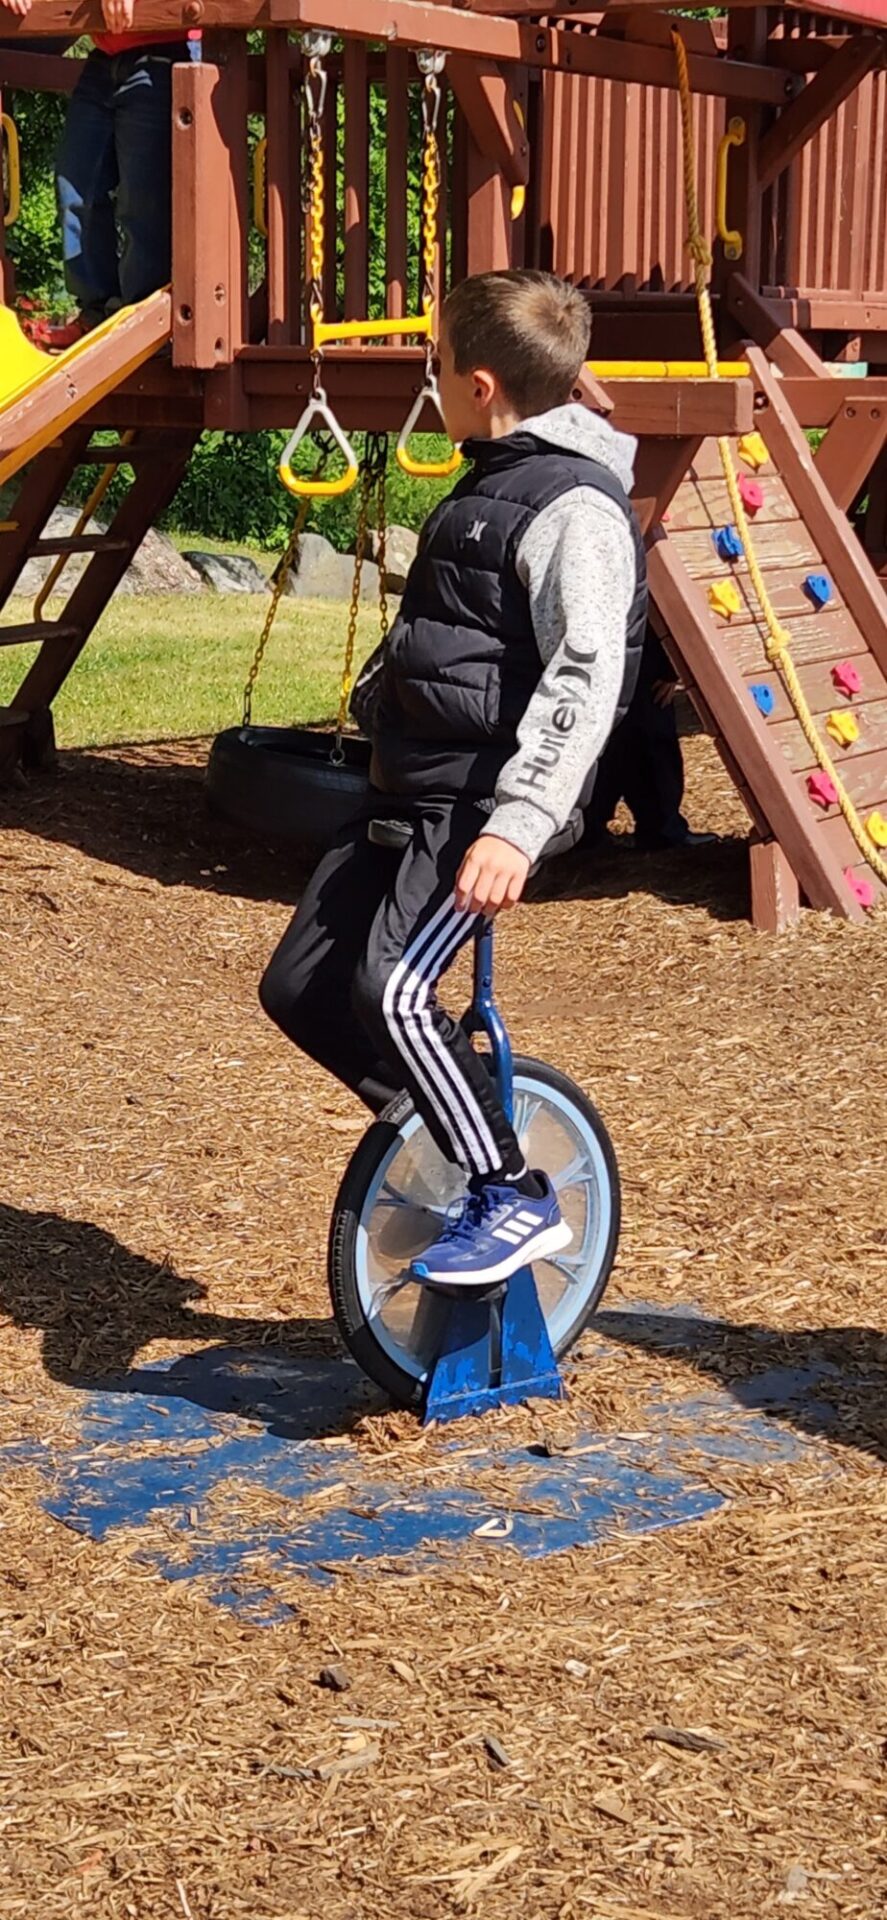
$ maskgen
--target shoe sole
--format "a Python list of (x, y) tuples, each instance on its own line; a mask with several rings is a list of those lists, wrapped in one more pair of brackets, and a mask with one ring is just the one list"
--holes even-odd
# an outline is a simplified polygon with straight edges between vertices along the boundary
[(463, 1271), (417, 1272), (415, 1267), (425, 1264), (420, 1261), (411, 1267), (411, 1275), (422, 1284), (434, 1284), (452, 1289), (489, 1287), (505, 1280), (524, 1267), (546, 1258), (551, 1254), (564, 1249), (573, 1240), (573, 1231), (564, 1220), (544, 1230), (522, 1246), (517, 1247), (496, 1266), (470, 1272)]

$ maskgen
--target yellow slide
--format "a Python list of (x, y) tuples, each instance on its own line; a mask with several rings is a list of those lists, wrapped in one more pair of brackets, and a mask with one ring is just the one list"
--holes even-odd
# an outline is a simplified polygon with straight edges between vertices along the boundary
[(11, 309), (0, 306), (0, 485), (8, 479), (156, 353), (171, 335), (171, 298), (166, 289), (131, 308), (125, 308), (59, 355), (48, 354), (26, 339)]

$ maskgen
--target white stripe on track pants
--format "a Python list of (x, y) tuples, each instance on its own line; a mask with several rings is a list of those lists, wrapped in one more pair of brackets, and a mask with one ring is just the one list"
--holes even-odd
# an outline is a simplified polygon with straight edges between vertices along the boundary
[[(454, 908), (454, 884), (463, 856), (487, 817), (471, 802), (413, 802), (409, 808), (379, 801), (342, 832), (317, 869), (261, 981), (260, 998), (267, 1013), (293, 1042), (358, 1094), (376, 1114), (405, 1086), (445, 1155), (473, 1177), (520, 1172), (524, 1159), (486, 1068), (455, 1019), (437, 1003), (436, 983), (475, 929), (476, 917)], [(414, 832), (405, 851), (374, 845), (367, 838), (368, 820), (387, 812), (394, 818), (409, 818)]]

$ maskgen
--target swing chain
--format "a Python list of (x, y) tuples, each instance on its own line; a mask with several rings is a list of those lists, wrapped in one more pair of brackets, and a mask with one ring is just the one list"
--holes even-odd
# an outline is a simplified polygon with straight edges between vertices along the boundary
[(385, 490), (388, 455), (388, 434), (368, 433), (361, 465), (360, 489), (357, 516), (353, 578), (335, 738), (330, 757), (333, 765), (341, 765), (344, 759), (343, 738), (347, 726), (349, 702), (353, 684), (353, 663), (359, 614), (361, 583), (367, 541), (369, 514), (374, 492), (380, 519), (379, 574), (379, 604), (382, 641), (387, 637), (388, 615), (384, 581), (385, 549)]
[[(253, 694), (283, 595), (286, 590), (287, 579), (294, 562), (312, 503), (310, 496), (303, 496), (286, 545), (275, 573), (271, 598), (261, 633), (244, 687), (242, 722), (244, 729), (251, 724)], [(319, 478), (327, 465), (334, 447), (325, 435), (317, 434), (319, 458), (314, 478)]]
[(328, 87), (328, 73), (324, 63), (332, 45), (332, 35), (317, 31), (304, 34), (302, 44), (308, 60), (304, 80), (308, 141), (307, 157), (309, 225), (308, 247), (310, 279), (309, 302), (309, 318), (311, 333), (312, 399), (326, 406), (326, 395), (322, 380), (322, 349), (316, 344), (315, 323), (322, 318), (324, 305), (323, 280), (325, 257), (324, 194), (324, 148), (323, 119)]
[[(422, 306), (425, 315), (431, 316), (435, 310), (437, 291), (438, 237), (441, 172), (438, 127), (442, 98), (439, 78), (445, 67), (445, 53), (433, 50), (420, 50), (417, 54), (417, 65), (424, 82), (421, 99), (423, 146), (422, 252), (423, 275)], [(434, 329), (430, 327), (425, 337), (425, 386), (436, 386)]]

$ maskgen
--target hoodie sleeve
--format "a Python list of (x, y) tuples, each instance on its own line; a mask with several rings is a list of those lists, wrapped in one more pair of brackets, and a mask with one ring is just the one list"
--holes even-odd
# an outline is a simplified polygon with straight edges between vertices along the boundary
[(529, 593), (531, 616), (543, 672), (518, 729), (518, 749), (499, 775), (495, 808), (483, 831), (508, 840), (534, 863), (550, 838), (567, 823), (589, 772), (603, 750), (612, 727), (624, 674), (627, 620), (636, 585), (636, 556), (629, 524), (617, 505), (592, 488), (575, 488), (540, 513), (526, 532), (517, 554), (517, 569)]

